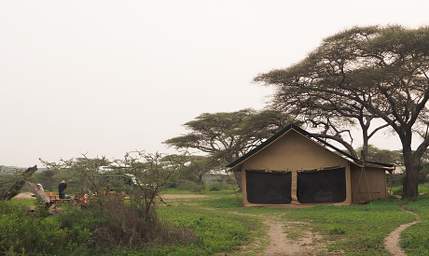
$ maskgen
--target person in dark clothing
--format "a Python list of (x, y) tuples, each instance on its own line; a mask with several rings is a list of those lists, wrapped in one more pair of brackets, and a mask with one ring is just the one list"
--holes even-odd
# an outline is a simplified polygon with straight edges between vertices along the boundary
[(58, 187), (59, 197), (61, 199), (65, 199), (65, 190), (67, 187), (67, 183), (63, 180), (59, 183)]

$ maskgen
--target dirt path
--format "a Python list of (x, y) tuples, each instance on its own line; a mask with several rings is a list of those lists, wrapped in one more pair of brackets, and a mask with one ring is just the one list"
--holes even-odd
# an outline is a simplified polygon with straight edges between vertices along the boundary
[(297, 224), (301, 225), (302, 223), (295, 222), (291, 222), (285, 225), (283, 223), (273, 219), (265, 220), (265, 224), (268, 228), (267, 233), (270, 242), (263, 255), (268, 256), (310, 256), (323, 254), (322, 253), (323, 250), (320, 241), (320, 236), (312, 232), (307, 229), (303, 230), (299, 227), (302, 232), (298, 237), (292, 238), (288, 237), (288, 229), (294, 229), (293, 225)]
[(385, 249), (393, 256), (406, 256), (406, 254), (402, 249), (400, 246), (400, 233), (409, 227), (416, 224), (420, 222), (420, 220), (419, 216), (415, 213), (407, 210), (401, 207), (402, 210), (412, 214), (416, 216), (416, 220), (412, 222), (404, 224), (401, 225), (394, 230), (385, 238), (384, 243)]
[[(255, 253), (259, 256), (312, 256), (327, 255), (326, 248), (322, 242), (322, 237), (318, 234), (312, 231), (308, 223), (291, 221), (287, 222), (283, 222), (274, 217), (268, 216), (264, 216), (234, 211), (230, 211), (227, 213), (247, 217), (255, 217), (261, 220), (265, 226), (266, 240), (265, 242), (259, 239), (241, 247), (236, 251), (229, 254), (227, 253), (221, 253), (216, 255), (247, 255), (251, 252), (260, 251), (263, 253)], [(197, 207), (200, 209), (210, 210), (214, 210), (216, 209), (205, 207)], [(340, 254), (331, 254), (335, 256)]]
[[(257, 239), (246, 245), (239, 247), (238, 250), (230, 254), (226, 253), (217, 254), (224, 256), (228, 255), (241, 256), (247, 255), (251, 253), (253, 255), (256, 251), (261, 252), (254, 255), (260, 256), (314, 256), (327, 255), (326, 246), (323, 246), (322, 237), (318, 234), (311, 231), (308, 223), (291, 221), (287, 222), (283, 222), (273, 217), (266, 216), (260, 216), (252, 214), (231, 211), (228, 213), (242, 216), (264, 218), (263, 224), (265, 227), (264, 233), (266, 234), (266, 239)], [(213, 210), (212, 208), (202, 208), (200, 209)], [(333, 253), (332, 255), (341, 255)]]

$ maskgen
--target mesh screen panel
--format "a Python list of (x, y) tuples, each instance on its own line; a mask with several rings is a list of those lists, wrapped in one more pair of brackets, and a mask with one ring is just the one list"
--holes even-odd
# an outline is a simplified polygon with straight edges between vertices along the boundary
[(258, 171), (246, 171), (247, 198), (250, 203), (265, 204), (286, 204), (291, 202), (291, 172), (277, 172), (269, 173)]
[(327, 170), (317, 171), (307, 171), (298, 173), (298, 184), (297, 191), (298, 201), (302, 203), (324, 203), (341, 202), (346, 199), (346, 189), (345, 172), (345, 168), (340, 168), (338, 169)]

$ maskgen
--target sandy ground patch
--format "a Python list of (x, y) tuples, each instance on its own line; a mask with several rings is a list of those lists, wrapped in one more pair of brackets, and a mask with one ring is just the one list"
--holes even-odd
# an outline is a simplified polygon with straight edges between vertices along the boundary
[(28, 199), (33, 199), (36, 197), (33, 197), (33, 193), (29, 192), (22, 192), (18, 194), (14, 197), (12, 198), (15, 199), (19, 200)]
[(303, 230), (300, 235), (296, 239), (292, 239), (288, 237), (288, 229), (292, 230), (294, 225), (299, 225), (298, 228), (302, 228), (302, 223), (295, 223), (293, 222), (284, 224), (284, 223), (277, 221), (273, 219), (265, 220), (265, 224), (268, 228), (268, 231), (267, 231), (270, 242), (263, 255), (270, 256), (305, 256), (324, 255), (323, 248), (321, 244), (321, 238), (318, 234), (314, 233), (307, 229)]

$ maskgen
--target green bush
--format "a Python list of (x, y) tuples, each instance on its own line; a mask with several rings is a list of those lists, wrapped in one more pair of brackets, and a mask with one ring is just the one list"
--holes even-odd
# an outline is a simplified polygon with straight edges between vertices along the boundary
[(152, 243), (169, 244), (185, 244), (196, 241), (194, 234), (186, 228), (168, 225), (158, 221), (154, 211), (149, 216), (145, 216), (146, 212), (133, 202), (126, 202), (121, 198), (112, 198), (106, 197), (92, 201), (88, 208), (80, 208), (63, 206), (60, 214), (45, 216), (44, 208), (40, 213), (37, 206), (34, 212), (27, 211), (26, 207), (9, 202), (0, 201), (0, 255), (33, 255), (37, 256), (48, 255), (111, 255), (112, 250), (123, 251), (144, 249)]
[(215, 191), (230, 190), (234, 189), (234, 186), (225, 182), (215, 182), (213, 183), (208, 185), (208, 190), (211, 191)]
[(202, 184), (197, 183), (189, 180), (182, 180), (177, 182), (177, 186), (176, 188), (180, 190), (185, 190), (195, 192), (201, 192), (205, 190), (205, 186)]
[(331, 235), (342, 235), (346, 233), (346, 232), (343, 228), (339, 227), (335, 227), (331, 229), (327, 232)]
[(78, 231), (79, 235), (72, 239), (70, 235), (71, 231), (67, 229), (63, 229), (58, 225), (58, 221), (55, 217), (44, 218), (37, 215), (39, 214), (29, 214), (24, 208), (9, 204), (9, 202), (0, 202), (0, 255), (4, 254), (11, 255), (46, 255), (65, 254), (70, 255), (86, 246), (86, 244), (90, 236), (89, 232)]

